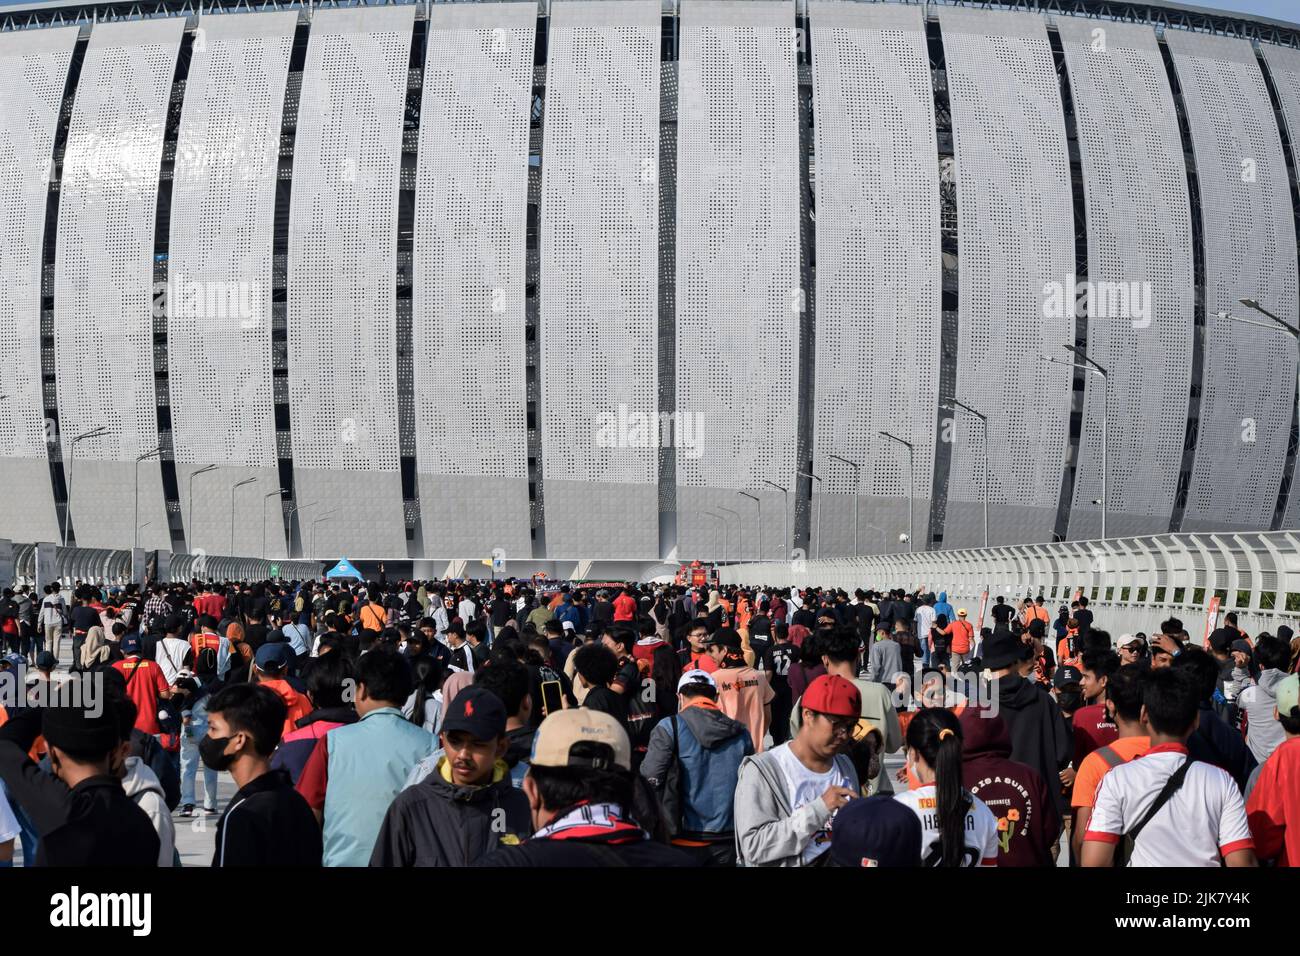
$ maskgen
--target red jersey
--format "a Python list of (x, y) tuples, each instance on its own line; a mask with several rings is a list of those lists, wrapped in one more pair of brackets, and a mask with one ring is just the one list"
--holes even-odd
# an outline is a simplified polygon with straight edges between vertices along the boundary
[(158, 719), (158, 702), (161, 694), (169, 691), (169, 685), (156, 662), (142, 659), (136, 655), (112, 664), (113, 668), (123, 675), (127, 683), (127, 694), (139, 709), (134, 726), (143, 732), (152, 735), (158, 735), (161, 731)]
[(622, 594), (613, 601), (614, 615), (613, 620), (617, 622), (628, 621), (634, 620), (637, 606), (636, 600), (628, 594)]

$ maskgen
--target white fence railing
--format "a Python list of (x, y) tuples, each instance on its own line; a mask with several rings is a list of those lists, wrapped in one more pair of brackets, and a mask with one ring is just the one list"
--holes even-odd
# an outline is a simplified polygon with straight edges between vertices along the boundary
[(950, 603), (966, 607), (975, 620), (985, 590), (990, 604), (997, 593), (1016, 600), (1028, 593), (1044, 595), (1052, 613), (1079, 592), (1088, 597), (1099, 627), (1118, 633), (1157, 630), (1160, 622), (1171, 616), (1180, 618), (1198, 642), (1213, 598), (1218, 597), (1220, 612), (1236, 611), (1240, 627), (1250, 635), (1286, 624), (1300, 632), (1300, 531), (1174, 534), (1086, 541), (785, 562), (761, 562), (723, 566), (722, 582), (787, 587), (821, 586), (843, 588), (851, 594), (856, 588), (883, 589), (898, 587), (948, 593)]

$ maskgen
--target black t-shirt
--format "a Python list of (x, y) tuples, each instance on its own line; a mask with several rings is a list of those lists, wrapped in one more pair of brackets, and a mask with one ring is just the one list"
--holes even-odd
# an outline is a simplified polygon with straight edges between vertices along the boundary
[(604, 712), (613, 716), (627, 729), (627, 712), (626, 703), (622, 695), (618, 694), (606, 687), (597, 687), (589, 690), (581, 706), (592, 710)]
[(1005, 604), (995, 604), (991, 611), (991, 615), (996, 624), (1006, 625), (1014, 617), (1015, 613), (1014, 609), (1011, 605)]
[(255, 654), (260, 647), (267, 642), (268, 636), (268, 627), (263, 623), (254, 623), (248, 625), (245, 630), (245, 642)]
[(1089, 632), (1093, 619), (1093, 615), (1090, 609), (1084, 608), (1080, 608), (1074, 615), (1078, 625), (1078, 632), (1081, 637)]
[(78, 605), (72, 609), (70, 616), (71, 623), (74, 630), (88, 631), (91, 627), (100, 626), (101, 622), (99, 612), (87, 605)]
[(788, 676), (791, 664), (799, 660), (800, 652), (799, 647), (788, 641), (784, 643), (774, 643), (769, 650), (770, 668), (767, 673), (769, 683), (778, 696), (790, 694)]
[(768, 639), (759, 637), (751, 637), (750, 646), (755, 655), (754, 668), (769, 673), (772, 666), (771, 643)]

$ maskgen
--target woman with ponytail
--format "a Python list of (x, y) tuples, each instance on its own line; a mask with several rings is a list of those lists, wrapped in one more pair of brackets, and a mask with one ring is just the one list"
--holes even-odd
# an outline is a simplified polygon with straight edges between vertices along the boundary
[(906, 734), (908, 771), (920, 784), (895, 798), (908, 805), (919, 817), (922, 827), (921, 857), (924, 865), (951, 867), (996, 866), (999, 841), (999, 822), (985, 804), (962, 787), (962, 729), (958, 719), (950, 710), (934, 708), (919, 711), (909, 723)]

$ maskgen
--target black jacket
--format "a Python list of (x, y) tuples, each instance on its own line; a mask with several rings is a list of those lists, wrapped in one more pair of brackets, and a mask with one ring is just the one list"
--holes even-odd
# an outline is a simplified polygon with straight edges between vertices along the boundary
[(0, 730), (0, 775), (12, 799), (22, 807), (40, 836), (34, 864), (38, 866), (157, 866), (160, 848), (159, 838), (147, 814), (126, 795), (119, 780), (107, 775), (92, 777), (71, 788), (54, 776), (41, 770), (27, 755), (41, 728), (41, 709), (29, 708), (14, 715)]
[(1187, 745), (1190, 758), (1217, 766), (1229, 773), (1243, 790), (1257, 765), (1257, 761), (1241, 734), (1233, 729), (1214, 709), (1210, 702), (1201, 702), (1199, 712), (1199, 724), (1196, 731), (1188, 738)]
[(1069, 763), (1073, 755), (1073, 741), (1070, 729), (1051, 695), (1036, 684), (1022, 677), (1007, 675), (998, 680), (1000, 713), (1009, 728), (1012, 745), (1010, 759), (1029, 765), (1037, 771), (1057, 799), (1058, 809), (1063, 813), (1069, 812), (1069, 804), (1060, 784), (1059, 774)]
[(532, 832), (529, 802), (523, 792), (514, 788), (507, 768), (499, 761), (497, 765), (497, 780), (483, 787), (464, 787), (446, 780), (442, 772), (447, 763), (444, 756), (433, 773), (419, 783), (400, 792), (389, 808), (380, 829), (370, 861), (370, 866), (467, 866), (505, 843), (521, 841)]
[(691, 856), (668, 845), (647, 839), (634, 842), (617, 844), (573, 839), (559, 840), (541, 839), (526, 842), (520, 845), (503, 847), (476, 861), (473, 865), (487, 867), (597, 867), (622, 866), (646, 868), (651, 867), (689, 867), (699, 865)]
[(212, 866), (321, 866), (323, 851), (321, 828), (306, 800), (295, 790), (288, 773), (283, 770), (271, 770), (242, 787), (231, 800), (218, 824)]

